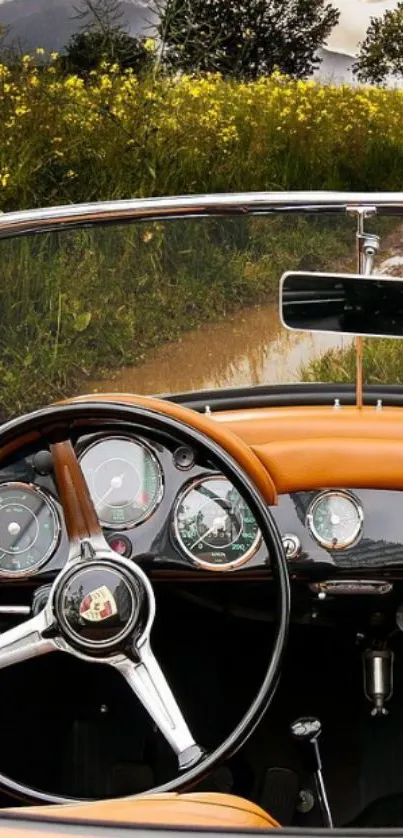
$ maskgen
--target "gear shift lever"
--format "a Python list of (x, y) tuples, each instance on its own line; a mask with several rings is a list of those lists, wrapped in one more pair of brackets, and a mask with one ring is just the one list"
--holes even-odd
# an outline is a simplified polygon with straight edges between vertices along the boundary
[(304, 749), (309, 762), (309, 770), (313, 774), (315, 782), (319, 806), (321, 813), (324, 827), (333, 828), (333, 823), (322, 771), (322, 764), (318, 740), (320, 736), (322, 728), (320, 720), (315, 717), (300, 717), (291, 724), (291, 732), (294, 739), (300, 742)]

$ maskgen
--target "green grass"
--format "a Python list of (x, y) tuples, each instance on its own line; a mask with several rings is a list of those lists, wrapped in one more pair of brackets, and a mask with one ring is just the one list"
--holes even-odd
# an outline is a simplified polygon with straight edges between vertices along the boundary
[[(369, 384), (403, 384), (403, 345), (401, 341), (396, 339), (366, 339), (363, 346), (363, 361), (364, 383)], [(356, 360), (355, 347), (352, 345), (344, 349), (330, 349), (319, 358), (312, 361), (301, 369), (301, 380), (308, 382), (316, 381), (325, 382), (339, 382), (350, 383), (355, 381), (356, 373)]]
[(347, 259), (354, 244), (351, 219), (337, 223), (321, 218), (267, 216), (251, 218), (221, 219), (215, 218), (101, 227), (18, 238), (0, 243), (3, 258), (0, 288), (0, 306), (3, 314), (0, 325), (0, 412), (3, 418), (73, 393), (89, 378), (98, 378), (121, 366), (141, 363), (150, 348), (165, 341), (178, 338), (181, 333), (204, 322), (217, 320), (243, 307), (277, 299), (279, 279), (285, 269), (326, 267), (333, 264), (335, 257)]

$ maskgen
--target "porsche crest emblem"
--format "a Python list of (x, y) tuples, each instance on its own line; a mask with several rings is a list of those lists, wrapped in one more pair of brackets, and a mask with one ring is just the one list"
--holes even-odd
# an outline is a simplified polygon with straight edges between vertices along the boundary
[(97, 622), (105, 620), (117, 613), (117, 607), (116, 602), (111, 592), (107, 586), (103, 585), (89, 593), (82, 601), (79, 607), (79, 615), (89, 622)]

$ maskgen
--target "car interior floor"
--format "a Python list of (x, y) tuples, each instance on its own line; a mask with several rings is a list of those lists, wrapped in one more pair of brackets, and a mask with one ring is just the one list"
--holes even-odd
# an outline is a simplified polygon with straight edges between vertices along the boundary
[[(285, 825), (318, 826), (323, 824), (315, 790), (311, 749), (291, 736), (290, 723), (302, 716), (318, 717), (322, 725), (320, 744), (325, 784), (335, 826), (402, 826), (403, 820), (403, 648), (400, 631), (394, 637), (394, 693), (387, 705), (389, 715), (373, 716), (363, 686), (362, 641), (350, 619), (344, 625), (342, 608), (334, 620), (299, 619), (291, 623), (289, 643), (277, 692), (258, 728), (238, 753), (197, 787), (204, 790), (227, 791), (253, 799)], [(177, 761), (118, 672), (102, 664), (88, 664), (59, 652), (1, 671), (2, 714), (0, 719), (1, 753), (0, 771), (42, 789), (75, 798), (102, 797), (132, 794), (159, 786), (174, 776)], [(269, 610), (255, 606), (254, 590), (263, 603), (265, 581), (253, 587), (224, 584), (177, 586), (166, 584), (157, 589), (157, 618), (152, 637), (152, 644), (196, 740), (209, 749), (227, 736), (246, 711), (261, 682), (270, 659), (274, 629)], [(17, 805), (5, 794), (1, 795), (2, 806)]]

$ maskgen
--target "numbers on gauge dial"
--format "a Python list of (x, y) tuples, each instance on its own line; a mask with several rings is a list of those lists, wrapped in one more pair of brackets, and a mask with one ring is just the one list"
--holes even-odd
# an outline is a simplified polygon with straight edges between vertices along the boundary
[(149, 517), (154, 511), (162, 497), (163, 487), (161, 467), (153, 451), (142, 442), (127, 437), (108, 437), (95, 442), (86, 449), (80, 458), (80, 464), (88, 484), (92, 499), (101, 524), (106, 528), (123, 529), (135, 526)]
[(181, 495), (175, 508), (174, 521), (174, 528), (176, 539), (183, 552), (199, 565), (207, 567), (233, 567), (246, 562), (255, 554), (260, 541), (260, 532), (256, 521), (249, 508), (235, 487), (225, 477), (213, 476), (200, 479), (190, 484)]
[(18, 482), (0, 484), (0, 574), (9, 576), (26, 575), (37, 570), (51, 557), (55, 550), (60, 536), (60, 521), (54, 502), (47, 493), (35, 486)]

